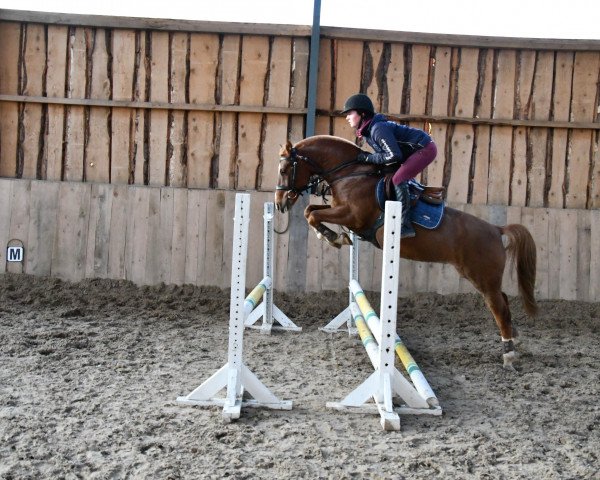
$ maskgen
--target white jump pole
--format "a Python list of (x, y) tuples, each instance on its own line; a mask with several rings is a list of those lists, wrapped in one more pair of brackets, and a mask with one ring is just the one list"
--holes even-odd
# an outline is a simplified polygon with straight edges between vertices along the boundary
[[(186, 396), (176, 398), (178, 403), (203, 406), (219, 405), (223, 407), (223, 417), (226, 422), (240, 417), (242, 407), (262, 407), (283, 410), (290, 410), (293, 402), (279, 400), (248, 368), (243, 362), (243, 348), (245, 285), (249, 222), (250, 218), (250, 194), (237, 193), (236, 198), (233, 239), (229, 333), (228, 354), (228, 362), (203, 383)], [(214, 396), (223, 388), (227, 388), (225, 398), (218, 398)], [(254, 399), (243, 399), (245, 389)]]
[[(300, 332), (302, 328), (296, 325), (274, 304), (273, 297), (274, 259), (274, 202), (265, 202), (264, 207), (264, 240), (263, 263), (263, 278), (247, 297), (245, 303), (248, 313), (244, 323), (245, 327), (260, 329), (261, 333), (270, 334), (272, 330), (283, 330)], [(264, 319), (261, 325), (255, 325), (260, 318)], [(262, 294), (262, 303), (259, 302)], [(274, 325), (275, 320), (279, 325)]]
[[(339, 402), (328, 402), (327, 407), (359, 413), (379, 413), (382, 427), (386, 430), (400, 430), (400, 413), (426, 414), (441, 415), (441, 408), (432, 408), (409, 381), (395, 368), (396, 314), (397, 308), (400, 256), (401, 218), (402, 208), (400, 202), (386, 202), (384, 237), (380, 323), (381, 329), (376, 356), (371, 342), (369, 347), (365, 346), (375, 370), (365, 381)], [(350, 306), (351, 311), (356, 315), (357, 325), (365, 325), (365, 319), (357, 308)], [(392, 396), (399, 396), (405, 403), (404, 407), (394, 408)], [(365, 403), (372, 397), (376, 405)]]
[[(348, 332), (349, 336), (356, 335), (357, 330), (353, 323), (353, 319), (350, 306), (354, 300), (351, 290), (349, 293), (349, 305), (325, 326), (319, 329), (329, 333)], [(358, 236), (353, 232), (351, 232), (352, 245), (350, 246), (349, 275), (350, 280), (359, 280), (359, 251)], [(342, 328), (345, 323), (346, 328)]]

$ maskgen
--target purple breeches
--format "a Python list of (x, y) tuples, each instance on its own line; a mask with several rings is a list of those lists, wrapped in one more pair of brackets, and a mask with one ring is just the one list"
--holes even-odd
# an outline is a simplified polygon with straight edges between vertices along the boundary
[(437, 154), (437, 148), (434, 142), (432, 140), (428, 145), (409, 156), (406, 160), (395, 173), (392, 180), (395, 186), (414, 177), (425, 169), (435, 158)]

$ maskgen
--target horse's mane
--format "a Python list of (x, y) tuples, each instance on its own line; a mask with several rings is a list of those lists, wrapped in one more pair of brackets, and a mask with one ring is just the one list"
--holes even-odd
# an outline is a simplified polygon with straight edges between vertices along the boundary
[(321, 150), (330, 149), (338, 149), (359, 150), (359, 147), (349, 140), (343, 138), (330, 135), (315, 135), (301, 140), (292, 146), (291, 142), (288, 141), (286, 145), (282, 147), (279, 153), (282, 156), (289, 156), (292, 147), (300, 150), (309, 151), (314, 148)]

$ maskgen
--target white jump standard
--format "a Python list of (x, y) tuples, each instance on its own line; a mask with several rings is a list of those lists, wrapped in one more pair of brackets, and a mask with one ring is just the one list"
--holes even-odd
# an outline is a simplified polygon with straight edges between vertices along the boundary
[[(250, 194), (236, 194), (235, 216), (234, 220), (231, 287), (228, 356), (227, 363), (188, 395), (176, 398), (179, 403), (204, 406), (218, 405), (223, 407), (223, 417), (226, 422), (240, 417), (242, 407), (261, 407), (282, 410), (291, 410), (292, 402), (279, 400), (248, 368), (243, 362), (243, 340), (245, 315), (244, 311), (245, 291), (246, 264), (248, 241), (250, 198)], [(214, 397), (218, 392), (226, 387), (226, 396), (222, 398)], [(254, 399), (243, 399), (245, 390), (251, 395)]]
[[(339, 402), (328, 402), (326, 407), (357, 413), (375, 413), (380, 415), (382, 427), (386, 430), (400, 430), (400, 414), (418, 414), (441, 415), (442, 411), (434, 395), (426, 381), (420, 384), (418, 389), (395, 368), (395, 353), (398, 346), (396, 328), (400, 256), (401, 206), (400, 202), (386, 202), (382, 273), (381, 310), (378, 318), (368, 303), (356, 279), (351, 279), (350, 287), (356, 303), (352, 302), (349, 307), (364, 345), (375, 370), (365, 381)], [(410, 365), (409, 371), (420, 371), (410, 356), (406, 363)], [(393, 403), (393, 397), (398, 397), (406, 404), (395, 407)], [(375, 404), (366, 404), (372, 397)], [(371, 332), (366, 326), (370, 321)]]
[[(260, 329), (261, 333), (270, 334), (272, 330), (283, 330), (300, 332), (303, 329), (294, 324), (273, 302), (274, 251), (274, 202), (265, 202), (264, 207), (264, 242), (263, 265), (263, 273), (264, 277), (261, 281), (246, 298), (245, 303), (245, 310), (247, 313), (247, 317), (244, 323), (246, 327)], [(260, 318), (264, 319), (261, 325), (254, 325)], [(262, 295), (262, 303), (259, 302)], [(274, 324), (274, 321), (278, 323), (278, 325)]]

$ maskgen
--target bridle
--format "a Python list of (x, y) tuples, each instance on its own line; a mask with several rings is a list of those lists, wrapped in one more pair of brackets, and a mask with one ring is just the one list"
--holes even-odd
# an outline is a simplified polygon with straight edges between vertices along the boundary
[[(289, 156), (281, 156), (278, 162), (289, 161), (291, 164), (291, 171), (288, 185), (277, 185), (276, 190), (288, 191), (288, 197), (292, 194), (294, 199), (299, 196), (308, 191), (313, 194), (317, 191), (318, 185), (325, 180), (330, 186), (334, 183), (344, 178), (352, 176), (357, 176), (374, 175), (370, 172), (355, 172), (347, 174), (331, 180), (326, 180), (325, 176), (326, 177), (353, 165), (361, 163), (356, 159), (344, 162), (329, 170), (325, 170), (308, 157), (300, 154), (296, 148), (292, 146)], [(296, 186), (297, 169), (300, 162), (304, 162), (310, 166), (313, 172), (310, 176), (308, 182), (302, 186)]]

